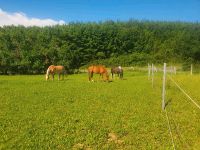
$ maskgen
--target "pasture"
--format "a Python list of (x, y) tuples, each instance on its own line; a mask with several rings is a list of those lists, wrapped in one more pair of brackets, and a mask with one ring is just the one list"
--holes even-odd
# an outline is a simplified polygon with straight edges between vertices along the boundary
[[(114, 79), (111, 83), (103, 82), (88, 82), (87, 73), (70, 75), (63, 81), (57, 81), (57, 75), (54, 81), (45, 81), (45, 75), (27, 75), (5, 76), (0, 76), (0, 149), (89, 149), (122, 149), (126, 150), (139, 149), (173, 149), (167, 123), (165, 114), (161, 108), (162, 80), (162, 74), (155, 74), (154, 83), (154, 88), (152, 88), (151, 81), (148, 79), (146, 71), (141, 72), (127, 71), (124, 74), (124, 80)], [(176, 149), (199, 149), (200, 141), (200, 110), (191, 103), (176, 87), (171, 81), (167, 80), (166, 93), (167, 109), (174, 139)], [(200, 105), (200, 75), (179, 74), (173, 77)], [(97, 80), (100, 76), (96, 75), (93, 77)]]

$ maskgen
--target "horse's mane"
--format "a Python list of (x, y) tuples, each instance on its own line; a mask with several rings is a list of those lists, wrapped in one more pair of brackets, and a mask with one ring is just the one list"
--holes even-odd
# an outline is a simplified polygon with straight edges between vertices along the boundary
[(46, 72), (47, 75), (49, 75), (50, 71), (49, 67)]

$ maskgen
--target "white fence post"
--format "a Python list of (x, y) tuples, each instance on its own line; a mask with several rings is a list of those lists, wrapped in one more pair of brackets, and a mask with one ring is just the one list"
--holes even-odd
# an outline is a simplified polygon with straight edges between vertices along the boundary
[(166, 76), (166, 63), (164, 63), (163, 74), (163, 83), (162, 96), (162, 110), (166, 109), (165, 108), (165, 90)]
[(191, 63), (191, 76), (193, 73), (193, 65)]
[(170, 71), (172, 76), (172, 66), (170, 66)]
[(154, 85), (153, 86), (154, 83), (154, 66), (152, 62), (152, 88)]
[(176, 67), (174, 67), (174, 73), (176, 76)]
[(149, 63), (148, 64), (148, 80), (150, 80), (151, 69)]

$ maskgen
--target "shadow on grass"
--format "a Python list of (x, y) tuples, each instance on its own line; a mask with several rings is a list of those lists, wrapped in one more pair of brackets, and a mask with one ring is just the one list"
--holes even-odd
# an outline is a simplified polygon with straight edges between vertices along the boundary
[(172, 102), (172, 98), (170, 98), (165, 104), (165, 108)]
[(129, 80), (126, 78), (122, 78), (124, 79), (113, 79), (109, 80), (112, 82), (117, 81)]
[(87, 81), (90, 83), (110, 83), (114, 81), (111, 80), (107, 81), (101, 80), (96, 80), (92, 81)]
[(122, 78), (124, 79), (120, 79), (123, 80), (127, 80), (127, 78)]
[(48, 81), (44, 80), (42, 81), (47, 82), (63, 82), (68, 81), (73, 79), (66, 79), (62, 80), (64, 79), (59, 80), (55, 79), (53, 80), (46, 80)]

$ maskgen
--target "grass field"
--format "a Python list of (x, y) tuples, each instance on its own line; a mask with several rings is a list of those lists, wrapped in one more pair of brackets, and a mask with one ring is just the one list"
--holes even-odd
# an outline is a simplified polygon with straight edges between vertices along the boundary
[[(151, 87), (151, 81), (147, 79), (147, 72), (125, 72), (125, 80), (116, 79), (109, 83), (100, 81), (91, 83), (87, 82), (87, 74), (82, 74), (70, 75), (63, 81), (46, 81), (42, 75), (0, 76), (0, 149), (89, 149), (106, 149), (110, 150), (119, 149), (129, 150), (136, 149), (173, 149), (166, 119), (165, 113), (161, 108), (162, 75), (155, 75), (154, 88)], [(200, 149), (200, 110), (189, 101), (176, 87), (168, 78), (166, 87), (167, 103), (167, 110), (169, 117), (176, 149)], [(192, 97), (200, 104), (200, 75), (183, 75), (179, 74), (173, 77), (188, 93)], [(96, 80), (100, 76), (95, 76)]]

